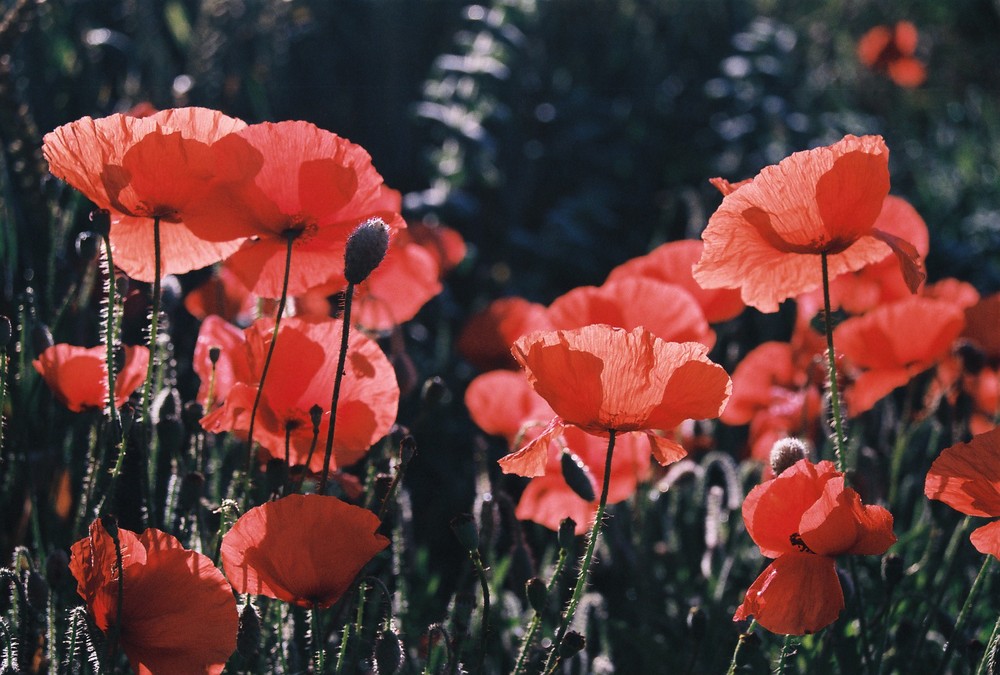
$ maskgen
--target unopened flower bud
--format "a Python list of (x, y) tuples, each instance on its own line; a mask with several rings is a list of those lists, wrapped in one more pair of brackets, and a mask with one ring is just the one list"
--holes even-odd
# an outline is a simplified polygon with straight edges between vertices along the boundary
[(561, 549), (568, 551), (574, 547), (576, 535), (575, 536), (576, 524), (572, 518), (566, 517), (560, 523), (557, 536), (558, 543)]
[(385, 222), (379, 218), (373, 218), (358, 226), (347, 239), (345, 254), (345, 277), (350, 284), (361, 284), (383, 260), (387, 251), (389, 243), (389, 230)]
[(590, 470), (579, 457), (567, 449), (562, 452), (561, 459), (561, 470), (566, 484), (584, 501), (591, 502), (596, 499), (593, 476)]
[(570, 630), (565, 635), (559, 649), (560, 656), (564, 659), (570, 658), (585, 648), (586, 644), (585, 636), (576, 631)]
[(403, 466), (408, 465), (416, 453), (417, 448), (415, 440), (412, 435), (408, 434), (400, 440), (400, 461)]
[(479, 546), (479, 536), (475, 521), (472, 515), (468, 514), (462, 514), (452, 519), (450, 524), (452, 529), (459, 541), (467, 551), (472, 552), (477, 551)]
[(705, 612), (700, 606), (694, 606), (689, 609), (686, 621), (690, 633), (695, 642), (699, 642), (705, 637), (707, 630), (707, 617)]
[(104, 209), (95, 209), (89, 214), (89, 218), (93, 226), (95, 232), (100, 236), (106, 238), (109, 236), (111, 223), (110, 212)]
[(25, 594), (29, 605), (37, 611), (41, 613), (46, 611), (48, 603), (49, 591), (49, 587), (44, 577), (32, 569), (26, 571), (24, 575), (24, 582)]
[(261, 635), (261, 622), (256, 606), (248, 603), (242, 609), (239, 617), (236, 647), (239, 654), (246, 658), (252, 658), (258, 652)]
[(437, 406), (448, 399), (450, 392), (442, 377), (434, 376), (427, 379), (424, 383), (421, 390), (421, 399), (424, 404), (433, 407)]
[(770, 464), (775, 476), (779, 476), (784, 471), (792, 466), (797, 462), (807, 456), (807, 450), (805, 444), (799, 439), (790, 437), (786, 437), (775, 442), (770, 453)]
[(310, 421), (311, 419), (313, 433), (317, 435), (322, 419), (323, 413), (323, 409), (319, 404), (315, 404), (309, 409)]
[(190, 430), (199, 428), (199, 421), (205, 414), (203, 405), (196, 401), (190, 401), (184, 404), (181, 415), (181, 419), (186, 429)]
[(61, 549), (56, 549), (49, 554), (46, 560), (46, 576), (50, 585), (59, 586), (68, 577), (69, 567), (69, 556)]
[(899, 554), (891, 553), (884, 556), (882, 560), (881, 570), (883, 580), (890, 591), (901, 581), (905, 573), (903, 559)]
[(533, 577), (527, 581), (525, 588), (528, 601), (533, 610), (537, 613), (543, 612), (546, 606), (548, 597), (548, 590), (544, 581), (537, 577)]
[(83, 231), (76, 237), (75, 244), (75, 250), (80, 260), (84, 262), (90, 262), (96, 258), (100, 250), (101, 242), (100, 235), (95, 232), (89, 231)]
[(374, 659), (376, 666), (376, 672), (380, 675), (391, 675), (397, 672), (403, 661), (403, 649), (399, 637), (391, 630), (387, 629), (379, 632), (375, 642), (374, 651)]

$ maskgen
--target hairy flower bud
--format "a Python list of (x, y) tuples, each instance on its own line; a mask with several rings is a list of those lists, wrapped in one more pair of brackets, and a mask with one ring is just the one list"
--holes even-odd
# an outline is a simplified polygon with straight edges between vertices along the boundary
[(373, 218), (358, 226), (347, 239), (345, 254), (345, 277), (350, 284), (357, 284), (363, 282), (384, 259), (389, 243), (389, 230), (385, 222), (379, 218)]
[(475, 521), (472, 515), (468, 514), (462, 514), (452, 519), (450, 524), (452, 529), (459, 541), (467, 551), (472, 552), (477, 551), (479, 546), (479, 536)]
[(595, 482), (591, 471), (579, 457), (567, 449), (563, 451), (560, 461), (563, 477), (567, 485), (584, 501), (591, 502), (597, 498), (594, 487)]
[(391, 675), (397, 672), (403, 661), (403, 649), (399, 637), (391, 630), (387, 629), (379, 632), (376, 638), (374, 649), (374, 657), (378, 675)]
[(770, 453), (770, 465), (776, 477), (800, 460), (805, 458), (808, 454), (805, 444), (800, 440), (796, 438), (786, 437), (775, 442)]
[(533, 577), (526, 582), (526, 594), (530, 605), (535, 612), (539, 613), (543, 612), (547, 603), (548, 593), (547, 587), (544, 581), (537, 577)]
[(569, 551), (574, 547), (575, 541), (575, 535), (576, 523), (572, 518), (566, 517), (560, 523), (557, 537), (560, 548)]

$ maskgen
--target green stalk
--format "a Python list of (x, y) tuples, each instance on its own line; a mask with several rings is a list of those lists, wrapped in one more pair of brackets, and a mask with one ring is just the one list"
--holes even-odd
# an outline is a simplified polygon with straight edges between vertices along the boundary
[(987, 667), (989, 659), (997, 644), (997, 640), (1000, 639), (1000, 616), (994, 626), (989, 639), (986, 644), (986, 649), (982, 658), (975, 672), (975, 675), (981, 675)]
[(746, 631), (740, 634), (738, 641), (734, 649), (730, 665), (727, 671), (727, 675), (735, 675), (738, 666), (739, 656), (745, 644), (751, 635), (757, 623), (754, 618), (749, 625)]
[(600, 531), (606, 508), (612, 467), (612, 459), (616, 436), (616, 431), (612, 429), (609, 433), (609, 441), (604, 471), (602, 490), (598, 507), (592, 528), (588, 538), (586, 550), (582, 559), (576, 585), (572, 596), (565, 610), (550, 652), (547, 659), (543, 672), (549, 674), (554, 673), (559, 661), (559, 652), (561, 645), (587, 584), (590, 567)]
[(366, 600), (367, 582), (363, 580), (358, 584), (357, 597), (357, 605), (353, 622), (349, 621), (344, 628), (341, 646), (335, 668), (335, 675), (341, 675), (345, 662), (350, 640), (353, 633), (360, 634), (363, 626), (363, 621), (364, 607)]
[(835, 457), (838, 470), (843, 473), (847, 470), (844, 455), (844, 433), (842, 427), (841, 411), (834, 346), (828, 265), (827, 253), (821, 253), (823, 294), (824, 298), (825, 327), (828, 357), (828, 373), (830, 381), (831, 405), (835, 431), (834, 446)]
[(312, 623), (312, 637), (313, 659), (316, 668), (315, 673), (321, 675), (325, 672), (325, 651), (323, 648), (323, 642), (321, 636), (321, 628), (319, 618), (319, 610), (318, 605), (314, 603), (310, 611)]
[(944, 654), (936, 672), (937, 675), (942, 675), (946, 672), (948, 663), (954, 650), (956, 641), (968, 616), (969, 611), (983, 583), (987, 577), (993, 561), (993, 556), (987, 554), (956, 620), (954, 627), (945, 648)]
[(476, 667), (473, 672), (477, 674), (482, 673), (484, 665), (487, 648), (487, 643), (490, 625), (490, 610), (491, 602), (488, 580), (482, 560), (478, 550), (470, 551), (470, 557), (475, 567), (481, 586), (483, 597), (483, 613), (480, 630), (480, 644), (477, 656)]
[(333, 451), (335, 427), (337, 414), (337, 409), (348, 347), (352, 302), (355, 285), (349, 282), (345, 292), (345, 304), (344, 308), (341, 343), (332, 397), (330, 412), (331, 417), (326, 442), (324, 457), (323, 469), (318, 490), (319, 495), (325, 494), (329, 472), (329, 466)]
[(117, 302), (112, 251), (109, 237), (103, 237), (107, 261), (106, 278), (107, 311), (105, 332), (106, 352), (106, 362), (108, 373), (108, 405), (114, 433), (121, 433), (121, 419), (116, 403), (115, 393), (116, 385), (116, 374), (114, 364), (114, 350), (117, 343), (116, 324)]
[[(536, 633), (541, 625), (542, 620), (542, 616), (541, 612), (536, 611), (533, 616), (526, 633), (522, 640), (517, 660), (512, 675), (520, 675), (526, 665), (528, 654)], [(561, 574), (568, 558), (566, 549), (560, 548), (559, 556), (553, 572), (549, 586), (550, 591)]]

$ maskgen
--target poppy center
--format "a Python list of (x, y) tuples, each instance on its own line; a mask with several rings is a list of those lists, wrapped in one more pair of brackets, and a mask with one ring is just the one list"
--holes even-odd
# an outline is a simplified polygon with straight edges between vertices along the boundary
[(805, 544), (799, 532), (795, 532), (789, 536), (789, 540), (792, 546), (796, 548), (801, 552), (816, 554)]
[(839, 239), (822, 236), (805, 243), (796, 243), (789, 241), (778, 232), (772, 222), (770, 213), (758, 207), (754, 206), (743, 210), (741, 214), (769, 245), (784, 253), (811, 254), (836, 254), (842, 252), (852, 244), (853, 240), (844, 241)]

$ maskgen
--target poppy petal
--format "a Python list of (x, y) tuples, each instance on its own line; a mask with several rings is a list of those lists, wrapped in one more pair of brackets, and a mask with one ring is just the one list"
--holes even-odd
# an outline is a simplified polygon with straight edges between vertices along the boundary
[(833, 623), (845, 607), (843, 594), (833, 558), (805, 553), (788, 553), (774, 560), (750, 586), (743, 602), (734, 614), (734, 620), (742, 620), (753, 616), (760, 625), (773, 633), (792, 635), (800, 635), (813, 633)]
[(925, 494), (928, 498), (942, 501), (958, 511), (973, 516), (1000, 516), (1000, 426), (974, 437), (967, 443), (959, 443), (945, 449), (932, 464), (925, 481)]
[(543, 431), (518, 450), (501, 458), (498, 462), (503, 473), (512, 473), (526, 477), (532, 477), (545, 475), (548, 456), (549, 443), (560, 435), (563, 430), (563, 423), (558, 417), (553, 419)]
[(978, 528), (971, 533), (970, 539), (974, 547), (981, 553), (994, 556), (1000, 560), (1000, 521), (995, 521)]

